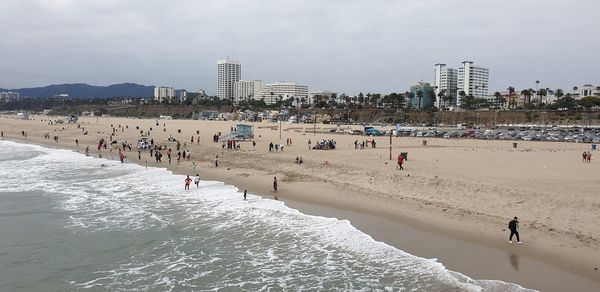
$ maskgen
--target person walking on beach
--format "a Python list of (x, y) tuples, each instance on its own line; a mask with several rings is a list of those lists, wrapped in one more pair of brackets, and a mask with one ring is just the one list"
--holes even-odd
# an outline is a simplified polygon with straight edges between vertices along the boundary
[(187, 177), (185, 180), (185, 190), (189, 190), (190, 182), (191, 184), (192, 180), (189, 176), (188, 174)]
[(403, 163), (405, 160), (404, 156), (401, 153), (398, 157), (398, 162), (397, 160), (398, 168), (399, 170), (403, 170), (404, 169), (403, 167)]
[(585, 162), (587, 161), (587, 153), (585, 150), (582, 154), (582, 161)]
[(196, 178), (195, 178), (194, 182), (197, 187), (198, 188), (199, 188), (199, 184), (200, 180), (199, 174), (196, 174)]
[(215, 159), (215, 167), (218, 167), (219, 165), (219, 159), (218, 154)]
[(589, 151), (588, 150), (586, 158), (588, 163), (590, 163), (592, 159), (592, 153)]
[(512, 237), (516, 235), (517, 240), (518, 244), (522, 244), (521, 240), (520, 242), (519, 231), (519, 224), (518, 217), (515, 216), (513, 220), (510, 221), (508, 226), (510, 230), (509, 243), (512, 243)]
[(278, 188), (278, 182), (276, 177), (274, 177), (273, 186), (274, 191), (277, 192)]
[(243, 196), (243, 200), (246, 200), (247, 198), (247, 190), (244, 190)]
[(308, 141), (308, 149), (311, 150), (312, 148), (311, 147), (311, 143), (312, 145), (310, 138)]

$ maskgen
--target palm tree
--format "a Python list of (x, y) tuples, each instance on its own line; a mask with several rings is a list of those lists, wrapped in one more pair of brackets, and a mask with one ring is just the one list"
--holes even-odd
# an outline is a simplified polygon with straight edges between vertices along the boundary
[(498, 107), (498, 105), (502, 96), (500, 92), (496, 92), (494, 93), (495, 99), (496, 107)]
[(411, 92), (407, 91), (406, 90), (405, 95), (407, 98), (407, 108), (408, 108), (412, 107), (412, 103), (415, 97), (415, 96), (414, 92)]
[(529, 107), (531, 103), (531, 99), (532, 93), (533, 90), (529, 89), (524, 89), (521, 91), (521, 95), (525, 96), (526, 104), (528, 105), (525, 107)]
[(515, 92), (515, 88), (511, 86), (510, 85), (507, 89), (509, 94), (509, 107), (514, 107), (516, 102), (515, 101), (513, 97), (513, 95)]
[(423, 94), (422, 90), (418, 90), (416, 94), (416, 95), (418, 99), (418, 109), (421, 109), (421, 104), (423, 96)]
[(541, 81), (537, 80), (535, 81), (536, 85), (536, 98), (537, 96), (536, 100), (539, 99), (540, 104), (541, 102), (541, 98), (539, 96), (539, 92), (538, 92), (539, 90), (538, 89), (540, 82)]
[(466, 101), (466, 99), (465, 101), (467, 95), (465, 91), (463, 90), (461, 90), (458, 94), (459, 96), (461, 105)]
[[(441, 89), (443, 90), (440, 90), (437, 96), (438, 98), (438, 100), (444, 100), (444, 104), (443, 106), (444, 108), (446, 106), (445, 102), (446, 92), (447, 90), (445, 89)], [(439, 101), (438, 103), (438, 108), (439, 106)]]
[(543, 98), (548, 94), (548, 93), (546, 89), (542, 88), (543, 89), (539, 89), (537, 94), (538, 94), (540, 101), (540, 106), (542, 103)]
[(561, 98), (564, 94), (563, 90), (559, 88), (555, 90), (555, 95), (557, 98)]

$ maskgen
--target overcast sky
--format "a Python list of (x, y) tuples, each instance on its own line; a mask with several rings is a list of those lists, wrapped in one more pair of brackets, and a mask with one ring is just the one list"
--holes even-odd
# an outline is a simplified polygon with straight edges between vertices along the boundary
[(311, 91), (319, 89), (355, 94), (359, 92), (402, 92), (419, 80), (433, 82), (434, 64), (442, 62), (457, 68), (461, 61), (469, 60), (490, 69), (490, 91), (502, 90), (511, 85), (519, 88), (535, 86), (535, 80), (540, 80), (543, 87), (567, 89), (589, 83), (600, 87), (600, 0), (378, 0), (362, 1), (340, 0), (308, 0), (296, 1), (274, 0), (207, 1), (103, 0), (0, 0), (0, 88), (16, 88), (80, 82), (98, 85), (133, 82), (149, 85), (162, 85), (193, 90), (204, 87), (211, 95), (216, 93), (216, 60), (229, 56), (242, 62), (243, 79), (260, 79), (266, 82), (289, 80), (308, 85)]

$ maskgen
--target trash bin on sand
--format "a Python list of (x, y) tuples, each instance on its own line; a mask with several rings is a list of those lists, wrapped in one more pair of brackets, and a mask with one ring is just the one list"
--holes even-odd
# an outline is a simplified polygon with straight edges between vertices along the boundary
[(513, 148), (517, 148), (517, 143), (515, 143), (517, 142), (513, 143)]
[(422, 143), (423, 146), (427, 146), (427, 140), (423, 140)]
[(181, 133), (181, 129), (178, 129), (178, 133)]
[(408, 152), (402, 152), (400, 154), (405, 158), (403, 159), (408, 160)]

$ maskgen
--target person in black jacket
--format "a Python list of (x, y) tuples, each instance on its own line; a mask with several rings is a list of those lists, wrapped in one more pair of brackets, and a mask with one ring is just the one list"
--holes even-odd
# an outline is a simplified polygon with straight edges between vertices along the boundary
[(516, 235), (517, 240), (518, 244), (522, 244), (521, 240), (520, 242), (519, 231), (519, 222), (517, 217), (514, 217), (514, 219), (510, 221), (508, 227), (510, 230), (509, 244), (510, 243), (512, 243), (512, 237)]

